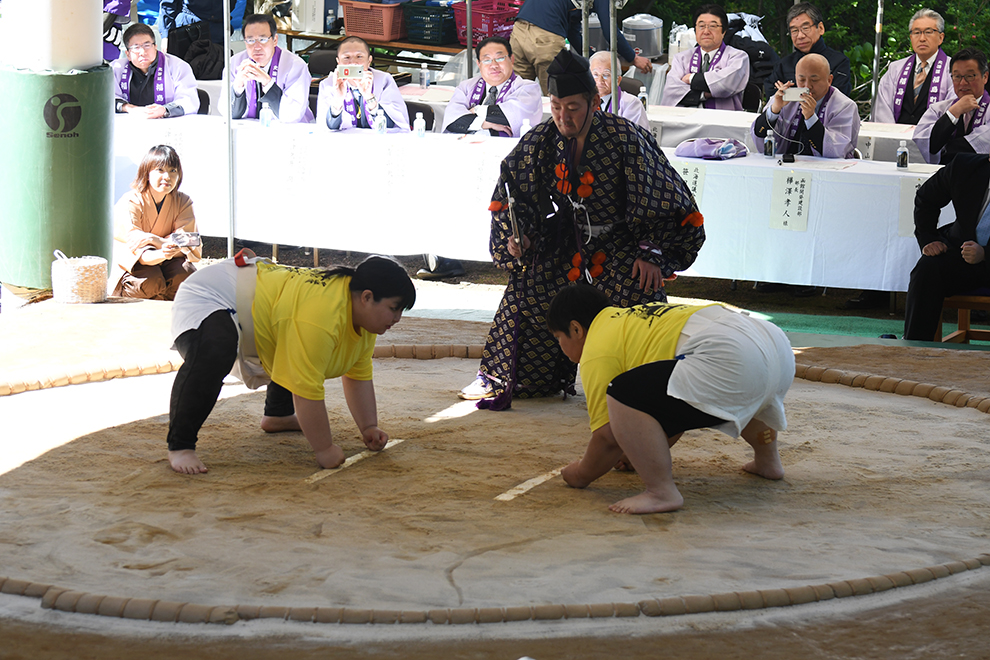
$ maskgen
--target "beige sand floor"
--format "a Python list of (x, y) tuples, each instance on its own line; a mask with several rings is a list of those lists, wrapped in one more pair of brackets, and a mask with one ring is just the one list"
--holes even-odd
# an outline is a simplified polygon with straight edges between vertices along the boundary
[[(791, 428), (782, 439), (782, 457), (789, 474), (783, 482), (769, 483), (738, 470), (747, 455), (745, 444), (708, 431), (691, 432), (674, 450), (675, 472), (688, 505), (676, 514), (636, 517), (610, 515), (606, 504), (638, 490), (636, 475), (612, 473), (586, 491), (574, 491), (554, 478), (509, 503), (494, 497), (579, 455), (587, 436), (584, 400), (519, 402), (507, 413), (480, 412), (457, 402), (452, 393), (473, 376), (474, 360), (377, 360), (376, 377), (383, 428), (405, 442), (312, 484), (305, 480), (317, 472), (304, 440), (298, 433), (267, 437), (256, 428), (263, 395), (232, 385), (202, 434), (202, 454), (212, 472), (192, 479), (170, 473), (162, 448), (170, 373), (0, 397), (4, 450), (36, 445), (53, 447), (1, 476), (2, 575), (96, 593), (222, 605), (422, 609), (606, 602), (633, 603), (650, 598), (791, 587), (881, 575), (990, 553), (987, 414), (920, 399), (797, 380), (787, 400)], [(971, 609), (985, 625), (985, 568), (926, 585), (815, 605), (781, 623), (780, 614), (708, 615), (602, 623), (497, 624), (511, 637), (685, 634), (685, 628), (737, 632), (743, 641), (753, 625), (796, 626), (807, 616), (835, 626), (849, 618), (903, 621), (906, 610), (963, 612), (944, 603), (978, 601)], [(34, 612), (2, 628), (27, 644), (36, 625), (100, 636), (74, 615)], [(329, 384), (327, 406), (339, 441), (349, 455), (361, 451), (337, 385)], [(439, 644), (485, 636), (470, 626), (416, 631)], [(315, 636), (285, 622), (285, 628), (243, 627), (236, 636)], [(383, 639), (395, 634), (335, 626), (334, 639)], [(574, 643), (563, 656), (559, 646), (537, 646), (548, 657), (601, 657)], [(116, 419), (109, 411), (134, 398), (143, 401), (138, 413)], [(165, 633), (174, 645), (186, 634), (219, 636), (185, 627)], [(916, 362), (907, 348), (883, 359), (895, 372), (897, 360)], [(936, 383), (952, 358), (946, 356), (927, 371)], [(17, 611), (26, 599), (0, 600), (0, 611)], [(121, 628), (121, 635), (162, 635), (140, 628)], [(0, 338), (11, 343), (4, 313)], [(451, 326), (437, 321), (425, 337)], [(969, 629), (969, 619), (942, 627)], [(92, 322), (75, 326), (94, 337)]]

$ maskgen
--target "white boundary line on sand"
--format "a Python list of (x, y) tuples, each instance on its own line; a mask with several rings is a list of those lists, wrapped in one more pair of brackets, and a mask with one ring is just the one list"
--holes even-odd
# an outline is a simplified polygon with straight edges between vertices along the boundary
[(561, 467), (541, 475), (528, 480), (493, 498), (498, 501), (510, 501), (543, 483), (559, 475), (564, 467)]
[(337, 468), (333, 469), (326, 469), (316, 473), (305, 479), (305, 483), (314, 483), (331, 476), (352, 465), (364, 459), (382, 452), (403, 442), (403, 439), (391, 439), (380, 452), (376, 452), (369, 450), (364, 451), (348, 458)]

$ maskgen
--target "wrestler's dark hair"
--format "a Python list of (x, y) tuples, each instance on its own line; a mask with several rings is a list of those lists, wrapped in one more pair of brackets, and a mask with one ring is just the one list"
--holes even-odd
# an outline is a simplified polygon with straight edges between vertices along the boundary
[(338, 42), (337, 47), (337, 52), (339, 53), (342, 47), (346, 44), (352, 42), (357, 42), (361, 43), (368, 54), (371, 55), (371, 48), (366, 40), (358, 36), (354, 35), (351, 35), (346, 37), (342, 40)]
[(804, 2), (792, 6), (788, 11), (786, 17), (786, 25), (790, 25), (793, 20), (802, 14), (807, 14), (814, 25), (824, 24), (824, 18), (821, 10), (811, 3)]
[(570, 337), (570, 321), (577, 321), (586, 331), (597, 315), (604, 309), (610, 306), (610, 302), (606, 295), (591, 285), (577, 283), (568, 286), (561, 290), (552, 300), (546, 316), (547, 327), (552, 332), (560, 332)]
[(277, 36), (277, 26), (274, 17), (268, 14), (259, 14), (257, 13), (246, 16), (242, 25), (242, 36), (243, 38), (247, 26), (254, 24), (267, 24), (270, 29), (270, 36)]
[(727, 32), (729, 20), (725, 11), (720, 5), (714, 4), (705, 4), (698, 7), (694, 12), (692, 25), (696, 25), (699, 17), (704, 14), (709, 14), (717, 17), (721, 24), (722, 33)]
[(503, 37), (497, 36), (492, 36), (484, 39), (476, 46), (476, 57), (480, 62), (480, 52), (486, 46), (494, 44), (504, 46), (508, 56), (512, 57), (512, 49), (509, 41)]
[(352, 277), (348, 289), (353, 292), (372, 291), (376, 303), (384, 298), (399, 297), (404, 310), (409, 310), (414, 306), (416, 298), (416, 290), (407, 272), (397, 261), (388, 257), (374, 255), (368, 257), (355, 268), (344, 266), (335, 266), (323, 271), (323, 278), (342, 276)]
[(986, 55), (979, 49), (972, 47), (966, 47), (956, 52), (952, 57), (950, 61), (950, 72), (956, 62), (972, 60), (977, 62), (980, 74), (988, 74), (988, 61)]
[(131, 39), (137, 36), (143, 35), (151, 37), (153, 43), (155, 40), (155, 33), (147, 24), (135, 23), (128, 27), (123, 34), (123, 43), (125, 50), (129, 47)]
[(136, 191), (143, 194), (150, 186), (149, 181), (149, 175), (152, 170), (176, 168), (178, 175), (178, 180), (173, 191), (178, 190), (183, 177), (180, 159), (175, 149), (168, 145), (158, 145), (151, 148), (142, 160), (138, 168), (136, 176), (132, 186)]

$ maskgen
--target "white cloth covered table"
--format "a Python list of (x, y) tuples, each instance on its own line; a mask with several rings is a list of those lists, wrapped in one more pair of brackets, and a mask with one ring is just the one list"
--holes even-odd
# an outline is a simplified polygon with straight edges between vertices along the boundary
[[(487, 261), (490, 223), (488, 207), (502, 160), (517, 143), (515, 138), (465, 138), (457, 135), (371, 134), (366, 131), (346, 131), (336, 134), (301, 124), (264, 128), (257, 122), (234, 122), (236, 236), (240, 239), (364, 252), (404, 255), (431, 252), (454, 258)], [(708, 238), (688, 275), (838, 287), (905, 291), (910, 273), (920, 253), (912, 233), (913, 185), (929, 176), (930, 171), (899, 171), (889, 162), (828, 160), (800, 157), (786, 169), (810, 176), (807, 231), (772, 229), (769, 222), (775, 172), (785, 168), (759, 154), (723, 162), (673, 158), (673, 147), (664, 150), (679, 168), (701, 173), (698, 190)], [(221, 117), (195, 116), (166, 121), (145, 121), (121, 114), (115, 118), (115, 202), (127, 191), (141, 159), (152, 145), (167, 143), (177, 148), (185, 170), (181, 190), (191, 196), (201, 233), (226, 237), (228, 230), (225, 136)], [(944, 210), (943, 223), (951, 220), (951, 209)]]

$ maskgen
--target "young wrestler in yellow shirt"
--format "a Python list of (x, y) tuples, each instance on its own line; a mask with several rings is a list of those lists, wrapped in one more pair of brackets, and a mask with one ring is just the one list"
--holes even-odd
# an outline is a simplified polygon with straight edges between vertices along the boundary
[(777, 448), (777, 432), (787, 428), (782, 401), (794, 376), (794, 359), (787, 337), (773, 324), (730, 311), (718, 305), (700, 306), (652, 303), (625, 309), (610, 307), (607, 298), (591, 286), (575, 285), (563, 289), (552, 302), (547, 315), (548, 325), (568, 359), (579, 364), (593, 434), (583, 458), (570, 464), (561, 472), (566, 484), (582, 489), (610, 470), (624, 454), (646, 484), (645, 492), (610, 505), (610, 510), (621, 513), (650, 513), (674, 511), (684, 504), (672, 476), (670, 449), (686, 429), (715, 428), (735, 437), (740, 435), (754, 448), (754, 460), (742, 467), (745, 471), (770, 479), (781, 479), (784, 473)]

